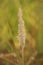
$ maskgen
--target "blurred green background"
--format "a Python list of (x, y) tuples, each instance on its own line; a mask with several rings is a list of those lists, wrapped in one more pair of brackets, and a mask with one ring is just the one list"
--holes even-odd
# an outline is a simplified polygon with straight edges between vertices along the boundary
[(13, 52), (16, 50), (17, 52), (18, 50), (17, 51), (18, 47), (19, 49), (17, 36), (18, 34), (18, 11), (19, 7), (21, 7), (23, 12), (23, 19), (25, 24), (26, 34), (26, 45), (25, 52), (26, 50), (25, 55), (27, 54), (27, 56), (31, 53), (36, 50), (38, 50), (38, 52), (43, 52), (43, 0), (0, 0), (0, 53)]

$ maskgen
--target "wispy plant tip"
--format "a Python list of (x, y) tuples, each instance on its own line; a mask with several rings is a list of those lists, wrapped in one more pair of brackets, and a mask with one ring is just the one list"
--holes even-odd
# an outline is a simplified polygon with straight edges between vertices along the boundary
[(25, 30), (24, 21), (22, 17), (22, 10), (23, 9), (19, 8), (18, 15), (18, 35), (19, 45), (23, 47), (25, 46), (25, 41), (26, 35)]

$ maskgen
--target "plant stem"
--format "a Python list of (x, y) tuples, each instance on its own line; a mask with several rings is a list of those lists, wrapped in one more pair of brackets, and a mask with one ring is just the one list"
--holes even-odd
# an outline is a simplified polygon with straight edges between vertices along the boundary
[(24, 65), (24, 47), (22, 47), (22, 65)]

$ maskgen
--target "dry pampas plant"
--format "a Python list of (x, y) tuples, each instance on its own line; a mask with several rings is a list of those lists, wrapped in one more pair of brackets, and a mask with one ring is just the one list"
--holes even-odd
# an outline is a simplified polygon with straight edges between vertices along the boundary
[(22, 10), (23, 9), (19, 8), (18, 17), (18, 34), (19, 46), (21, 47), (22, 59), (22, 65), (24, 65), (24, 49), (25, 45), (26, 33), (24, 23), (24, 21), (22, 17)]

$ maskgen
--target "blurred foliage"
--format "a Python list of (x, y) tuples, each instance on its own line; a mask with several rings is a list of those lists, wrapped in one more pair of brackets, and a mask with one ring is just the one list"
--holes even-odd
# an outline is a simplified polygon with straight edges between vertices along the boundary
[[(0, 53), (7, 53), (12, 52), (16, 52), (18, 56), (21, 56), (19, 48), (17, 36), (18, 34), (18, 11), (19, 7), (21, 7), (23, 11), (23, 17), (25, 25), (26, 31), (26, 40), (25, 55), (25, 62), (28, 62), (26, 61), (30, 58), (28, 58), (32, 53), (33, 52), (36, 50), (38, 50), (38, 52), (43, 52), (43, 0), (0, 0)], [(6, 64), (1, 64), (4, 65)], [(12, 64), (7, 64), (10, 65)]]

